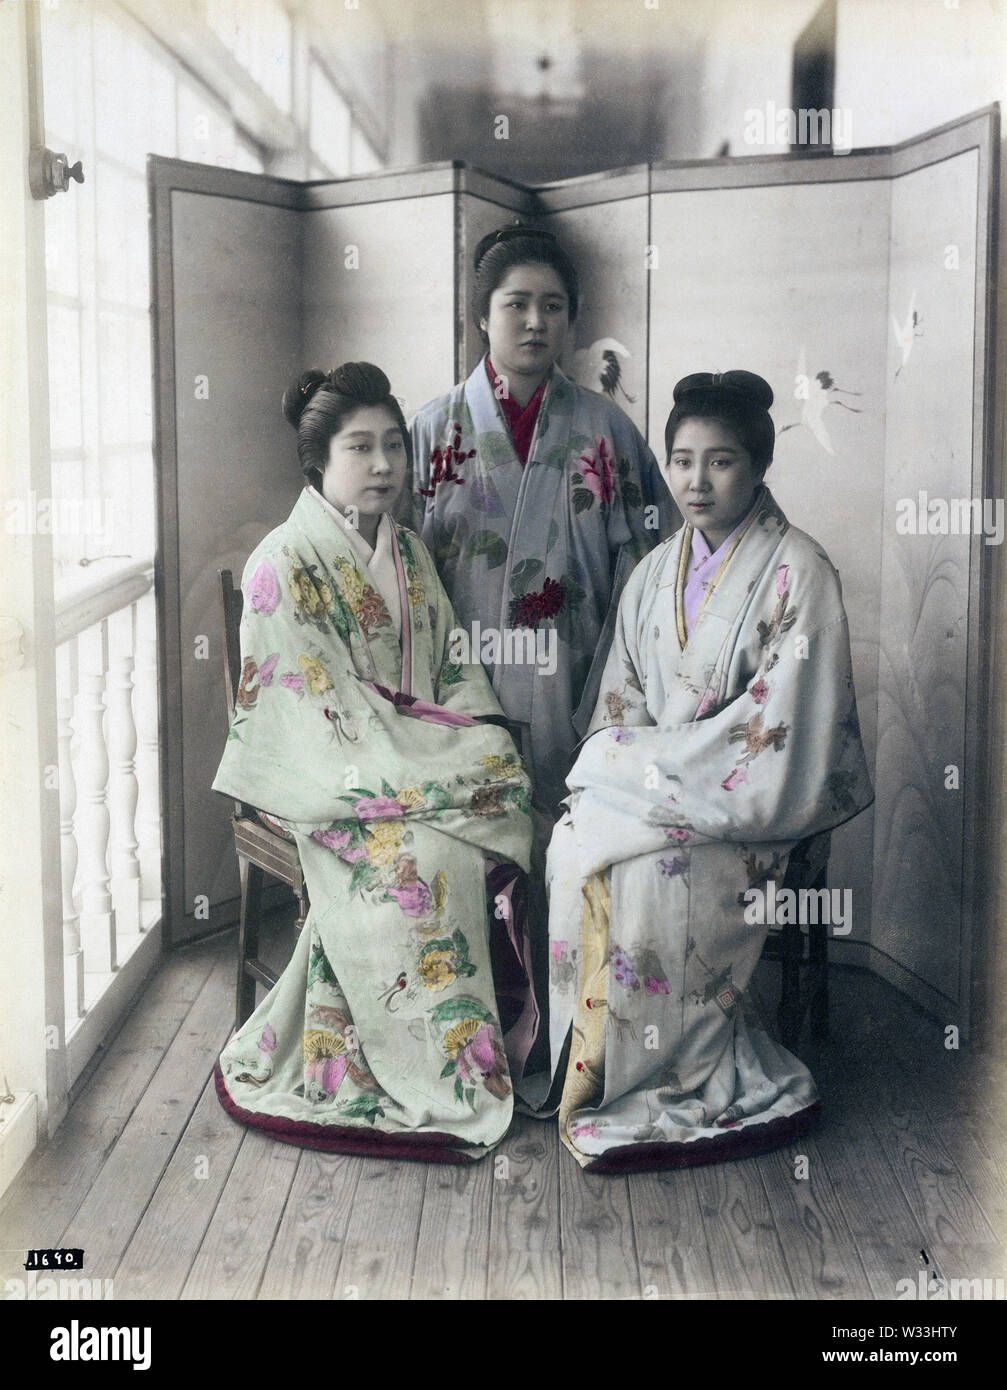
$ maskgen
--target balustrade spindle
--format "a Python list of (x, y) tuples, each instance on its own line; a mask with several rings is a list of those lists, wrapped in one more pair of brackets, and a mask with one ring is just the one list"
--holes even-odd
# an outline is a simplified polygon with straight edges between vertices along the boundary
[(67, 1029), (84, 1013), (84, 965), (80, 933), (80, 922), (74, 898), (74, 888), (78, 857), (73, 821), (77, 798), (71, 753), (73, 701), (69, 696), (60, 696), (57, 702), (58, 726), (61, 868), (63, 916), (64, 969), (66, 1024)]
[(136, 765), (139, 794), (136, 821), (141, 872), (141, 896), (143, 901), (158, 901), (161, 895), (161, 834), (159, 792), (157, 657), (156, 639), (144, 637), (137, 642), (135, 693), (136, 726), (139, 742)]
[(77, 699), (78, 765), (78, 805), (74, 823), (80, 860), (81, 897), (80, 925), (86, 968), (89, 972), (112, 972), (116, 967), (115, 920), (107, 861), (110, 821), (106, 797), (109, 765), (103, 727), (105, 678), (103, 672), (81, 674), (81, 688)]
[(111, 662), (109, 674), (108, 727), (108, 745), (111, 762), (111, 775), (109, 783), (111, 887), (117, 933), (140, 931), (140, 869), (135, 825), (138, 791), (135, 763), (137, 739), (132, 703), (134, 662), (132, 655), (119, 655)]

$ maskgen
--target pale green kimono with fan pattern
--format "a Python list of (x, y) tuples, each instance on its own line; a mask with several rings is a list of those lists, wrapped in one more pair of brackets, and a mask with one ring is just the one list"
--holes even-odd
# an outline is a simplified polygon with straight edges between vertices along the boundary
[(228, 1111), (289, 1141), (336, 1148), (355, 1132), (445, 1145), (459, 1157), (478, 1157), (499, 1141), (510, 1123), (513, 1101), (491, 970), (486, 883), (487, 856), (527, 868), (530, 844), (529, 781), (506, 731), (475, 718), (501, 714), (481, 666), (452, 664), (446, 652), (455, 617), (424, 545), (403, 527), (395, 527), (402, 605), (402, 639), (344, 532), (305, 489), (288, 520), (260, 543), (243, 572), (242, 685), (215, 789), (239, 797), (280, 820), (296, 839), (312, 905), (292, 959), (273, 991), (223, 1050), (217, 1089)]

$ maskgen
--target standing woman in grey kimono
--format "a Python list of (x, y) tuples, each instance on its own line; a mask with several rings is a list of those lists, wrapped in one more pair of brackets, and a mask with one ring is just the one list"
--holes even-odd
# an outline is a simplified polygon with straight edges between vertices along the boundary
[(623, 584), (637, 561), (668, 533), (671, 513), (654, 456), (636, 427), (613, 401), (570, 382), (556, 364), (578, 307), (579, 285), (574, 263), (552, 235), (518, 223), (483, 238), (474, 255), (473, 312), (488, 349), (468, 379), (421, 409), (412, 421), (414, 523), (434, 559), (466, 636), (456, 659), (482, 660), (533, 777), (535, 805), (553, 821), (563, 796), (575, 746), (593, 710)]

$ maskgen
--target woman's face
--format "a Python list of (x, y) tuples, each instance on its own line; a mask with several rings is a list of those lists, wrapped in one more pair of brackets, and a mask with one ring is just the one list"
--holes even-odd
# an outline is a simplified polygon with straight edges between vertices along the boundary
[(330, 438), (328, 456), (322, 474), (321, 493), (330, 503), (347, 514), (351, 522), (371, 520), (373, 530), (381, 515), (393, 509), (403, 488), (407, 470), (407, 456), (402, 433), (391, 411), (386, 406), (366, 406), (355, 410), (343, 420), (341, 430)]
[(665, 477), (674, 500), (684, 518), (700, 531), (714, 550), (721, 544), (747, 512), (762, 481), (762, 473), (753, 466), (750, 454), (732, 431), (718, 420), (691, 417), (684, 420), (677, 429), (671, 452), (664, 466)]
[(561, 353), (569, 325), (569, 300), (561, 278), (553, 268), (542, 263), (528, 262), (511, 268), (490, 297), (488, 316), (481, 319), (480, 326), (489, 339), (489, 352), (494, 367), (500, 375), (541, 379)]

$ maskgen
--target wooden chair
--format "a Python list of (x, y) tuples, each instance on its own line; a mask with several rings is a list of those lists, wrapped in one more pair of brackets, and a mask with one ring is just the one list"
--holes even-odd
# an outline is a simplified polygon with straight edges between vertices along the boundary
[[(303, 927), (308, 907), (308, 896), (295, 842), (287, 832), (251, 805), (237, 800), (232, 818), (241, 887), (236, 998), (236, 1027), (240, 1027), (254, 1010), (256, 981), (269, 989), (276, 983), (277, 975), (258, 958), (264, 879), (266, 873), (292, 888), (298, 903), (297, 931)], [(231, 570), (221, 569), (219, 573), (224, 623), (225, 652), (224, 675), (229, 716), (233, 711), (240, 682), (241, 665), (239, 631), (243, 600), (240, 588), (234, 588)]]
[[(828, 1033), (827, 926), (823, 921), (808, 924), (807, 944), (807, 978), (802, 991), (801, 968), (805, 960), (804, 935), (800, 923), (785, 923), (768, 935), (762, 954), (763, 958), (781, 961), (781, 988), (777, 1017), (781, 1041), (788, 1050), (795, 1050), (802, 1029), (805, 1013), (810, 1013), (811, 1036), (816, 1040), (823, 1040)], [(810, 841), (800, 843), (791, 854), (781, 888), (818, 890), (826, 887), (827, 871), (824, 867), (812, 881), (808, 882), (806, 855)]]

